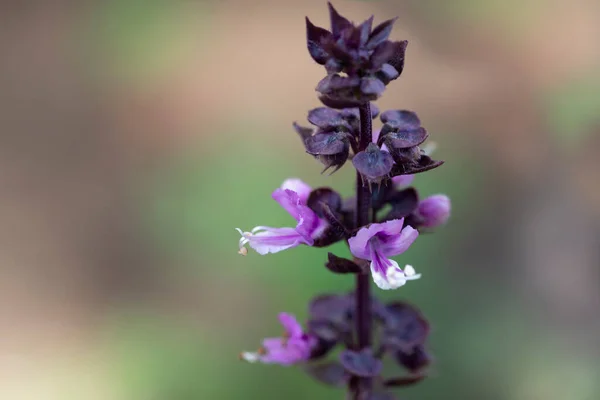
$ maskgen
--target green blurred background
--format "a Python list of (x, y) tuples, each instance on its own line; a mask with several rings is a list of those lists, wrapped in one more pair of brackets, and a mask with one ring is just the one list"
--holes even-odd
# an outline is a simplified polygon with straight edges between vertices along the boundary
[[(338, 399), (343, 393), (319, 385), (294, 369), (245, 364), (237, 360), (239, 351), (256, 349), (262, 338), (281, 333), (275, 314), (285, 310), (306, 318), (306, 303), (316, 292), (349, 290), (353, 279), (329, 274), (323, 266), (326, 249), (299, 248), (263, 258), (252, 251), (245, 259), (236, 254), (238, 235), (233, 228), (248, 229), (256, 225), (287, 226), (291, 220), (269, 195), (287, 177), (300, 177), (314, 186), (328, 185), (350, 194), (354, 174), (348, 167), (330, 177), (319, 174), (321, 166), (304, 153), (290, 123), (304, 120), (308, 109), (319, 105), (313, 88), (325, 71), (311, 61), (305, 48), (304, 15), (327, 27), (327, 10), (325, 1), (256, 0), (172, 1), (111, 0), (102, 2), (6, 1), (0, 2), (0, 221), (0, 398), (8, 400), (55, 400)], [(378, 22), (399, 15), (392, 38), (410, 40), (403, 76), (390, 85), (379, 107), (415, 109), (439, 147), (435, 155), (447, 164), (414, 180), (423, 196), (444, 191), (454, 200), (451, 223), (433, 235), (424, 235), (397, 261), (414, 265), (424, 278), (382, 297), (407, 300), (421, 307), (433, 324), (430, 346), (436, 357), (430, 379), (404, 392), (409, 399), (592, 400), (600, 397), (600, 130), (600, 3), (586, 0), (524, 0), (454, 1), (438, 0), (356, 1), (336, 0), (334, 6), (357, 23), (374, 13)], [(347, 255), (343, 244), (333, 250)]]

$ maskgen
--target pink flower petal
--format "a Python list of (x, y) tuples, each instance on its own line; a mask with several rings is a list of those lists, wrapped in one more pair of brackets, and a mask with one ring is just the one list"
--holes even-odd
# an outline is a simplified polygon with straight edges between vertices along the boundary
[(272, 198), (280, 204), (296, 221), (300, 221), (300, 212), (301, 202), (298, 194), (290, 189), (276, 189), (272, 194)]
[(312, 190), (310, 186), (301, 180), (296, 178), (290, 178), (285, 180), (279, 189), (287, 190), (286, 189), (296, 192), (301, 202), (305, 204)]
[(408, 225), (402, 230), (400, 234), (392, 235), (382, 238), (379, 241), (378, 249), (384, 256), (389, 257), (395, 256), (404, 253), (418, 237), (418, 231)]
[(279, 319), (289, 337), (301, 337), (303, 334), (303, 330), (301, 325), (293, 315), (286, 313), (279, 313)]
[(248, 237), (248, 242), (249, 246), (262, 255), (270, 253), (274, 253), (291, 248), (303, 243), (311, 245), (313, 243), (307, 243), (306, 239), (293, 228), (267, 228)]

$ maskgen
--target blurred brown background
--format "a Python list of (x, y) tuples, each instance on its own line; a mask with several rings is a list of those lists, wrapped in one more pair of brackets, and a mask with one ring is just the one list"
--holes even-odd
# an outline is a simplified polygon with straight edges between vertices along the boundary
[[(269, 195), (287, 176), (298, 176), (313, 185), (331, 185), (349, 194), (353, 174), (348, 167), (331, 177), (319, 175), (320, 166), (304, 153), (290, 125), (318, 105), (314, 88), (325, 72), (310, 59), (305, 48), (304, 15), (327, 27), (327, 10), (325, 1), (156, 1), (112, 0), (102, 2), (0, 1), (0, 309), (0, 398), (8, 400), (166, 400), (270, 398), (311, 399), (341, 398), (341, 393), (318, 385), (293, 369), (248, 365), (236, 361), (239, 350), (256, 348), (261, 338), (279, 333), (275, 313), (285, 310), (306, 317), (305, 304), (314, 293), (349, 289), (352, 280), (329, 275), (321, 265), (326, 251), (302, 248), (266, 257), (252, 253), (246, 258), (237, 257), (237, 226), (286, 225), (288, 220)], [(409, 40), (405, 71), (377, 104), (382, 108), (405, 108), (417, 111), (438, 147), (436, 156), (447, 161), (444, 167), (414, 180), (424, 195), (442, 191), (453, 197), (452, 221), (438, 233), (421, 238), (405, 256), (425, 277), (419, 282), (382, 297), (407, 299), (419, 305), (433, 322), (432, 347), (437, 360), (430, 379), (406, 392), (409, 398), (591, 400), (600, 397), (600, 158), (600, 2), (589, 0), (459, 0), (335, 1), (334, 6), (357, 23), (374, 14), (377, 22), (399, 15), (392, 38)]]

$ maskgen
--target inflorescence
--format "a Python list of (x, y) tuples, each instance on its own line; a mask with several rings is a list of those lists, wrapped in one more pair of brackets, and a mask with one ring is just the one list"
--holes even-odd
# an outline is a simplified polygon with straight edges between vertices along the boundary
[[(350, 159), (358, 177), (356, 197), (345, 198), (329, 187), (312, 188), (299, 179), (288, 179), (271, 195), (296, 221), (295, 227), (278, 227), (258, 226), (249, 231), (240, 230), (239, 253), (247, 256), (247, 246), (262, 255), (279, 252), (301, 245), (324, 247), (340, 241), (347, 242), (353, 259), (345, 259), (329, 253), (325, 265), (329, 271), (340, 274), (370, 275), (376, 286), (385, 290), (396, 289), (422, 276), (410, 265), (401, 266), (391, 258), (403, 254), (422, 233), (443, 225), (450, 216), (450, 199), (440, 194), (421, 199), (416, 189), (410, 186), (415, 174), (431, 170), (443, 164), (431, 158), (432, 145), (423, 145), (429, 135), (415, 112), (404, 110), (389, 110), (381, 113), (372, 102), (380, 97), (388, 84), (403, 73), (407, 41), (392, 41), (388, 39), (396, 19), (390, 19), (373, 28), (373, 16), (357, 26), (339, 14), (329, 2), (331, 31), (317, 27), (306, 17), (308, 51), (315, 62), (325, 67), (327, 74), (317, 85), (316, 90), (323, 105), (308, 112), (308, 121), (312, 126), (293, 125), (307, 152), (322, 163), (325, 171), (336, 172)], [(416, 308), (404, 302), (381, 303), (367, 292), (367, 297), (354, 292), (346, 294), (319, 294), (309, 304), (309, 318), (304, 329), (291, 314), (281, 313), (279, 319), (284, 328), (283, 337), (265, 339), (257, 352), (243, 352), (240, 357), (246, 361), (287, 365), (302, 364), (308, 373), (323, 383), (340, 386), (347, 385), (357, 398), (394, 398), (377, 397), (393, 387), (410, 385), (423, 379), (431, 358), (424, 345), (430, 329), (428, 323)], [(408, 371), (408, 376), (382, 378), (382, 358), (387, 354)], [(353, 327), (379, 333), (375, 341), (362, 344)], [(339, 344), (345, 347), (336, 361), (322, 361)], [(368, 308), (369, 321), (360, 320), (357, 314), (360, 308)], [(372, 119), (381, 119), (382, 127), (372, 131)], [(360, 198), (367, 193), (368, 210), (360, 205)], [(361, 386), (361, 379), (371, 383)]]

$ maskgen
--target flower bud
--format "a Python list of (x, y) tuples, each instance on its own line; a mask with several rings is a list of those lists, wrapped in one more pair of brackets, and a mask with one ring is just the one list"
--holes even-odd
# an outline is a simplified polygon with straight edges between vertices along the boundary
[(446, 195), (438, 194), (429, 197), (420, 202), (417, 211), (418, 214), (421, 219), (421, 226), (430, 228), (434, 228), (444, 224), (448, 219), (450, 215), (451, 205), (450, 199)]

